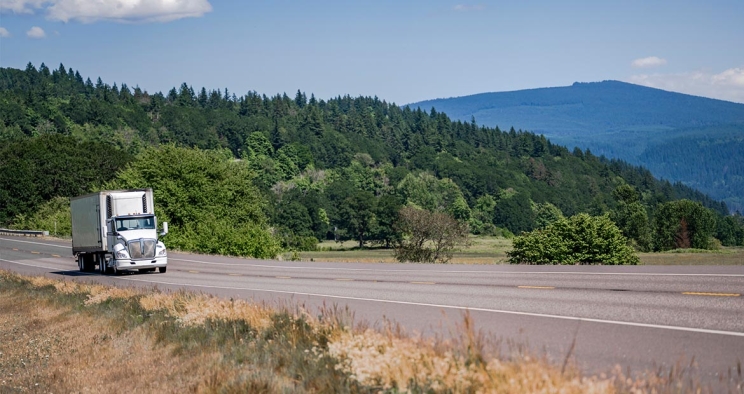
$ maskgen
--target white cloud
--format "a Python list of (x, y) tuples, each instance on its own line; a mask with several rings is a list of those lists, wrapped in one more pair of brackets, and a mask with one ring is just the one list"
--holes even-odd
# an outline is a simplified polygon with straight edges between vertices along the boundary
[(667, 60), (665, 59), (654, 56), (649, 57), (636, 59), (630, 65), (635, 68), (645, 68), (662, 66), (667, 64)]
[(46, 37), (46, 35), (45, 31), (41, 28), (37, 26), (35, 26), (26, 32), (27, 36), (31, 38), (40, 39)]
[(30, 14), (34, 13), (34, 10), (41, 8), (43, 4), (48, 2), (48, 0), (2, 0), (0, 3), (0, 12), (4, 12), (8, 11), (19, 14)]
[(190, 17), (200, 17), (213, 10), (209, 0), (1, 0), (0, 5), (0, 11), (11, 11), (17, 13), (33, 13), (37, 10), (44, 10), (48, 19), (65, 22), (74, 21), (89, 23), (102, 20), (121, 22), (167, 22)]
[(453, 7), (454, 12), (455, 11), (479, 11), (485, 9), (485, 6), (481, 4), (473, 5), (459, 4)]
[(0, 27), (0, 38), (6, 38), (11, 36), (8, 30), (2, 27)]
[(48, 9), (48, 19), (65, 21), (76, 20), (84, 23), (88, 23), (100, 20), (108, 20), (122, 22), (166, 22), (189, 17), (199, 17), (213, 10), (208, 0), (56, 0)]
[(629, 78), (628, 82), (661, 89), (683, 93), (707, 97), (730, 101), (744, 103), (744, 68), (732, 68), (716, 74), (705, 71), (700, 71), (671, 74), (646, 74), (634, 75)]

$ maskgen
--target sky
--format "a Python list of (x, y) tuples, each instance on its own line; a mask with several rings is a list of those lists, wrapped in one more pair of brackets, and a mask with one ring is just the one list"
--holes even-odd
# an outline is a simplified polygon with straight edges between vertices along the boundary
[(372, 96), (399, 104), (480, 93), (569, 85), (575, 82), (618, 80), (684, 93), (744, 103), (744, 0), (687, 1), (505, 0), (468, 3), (438, 0), (354, 0), (350, 1), (224, 0), (0, 0), (0, 67), (25, 68), (28, 63), (56, 68), (62, 63), (94, 81), (100, 76), (105, 83), (138, 86), (152, 93), (180, 86), (184, 81), (195, 89), (226, 89), (239, 95), (252, 91), (269, 95), (285, 92), (291, 96), (299, 89), (322, 100), (346, 94)]

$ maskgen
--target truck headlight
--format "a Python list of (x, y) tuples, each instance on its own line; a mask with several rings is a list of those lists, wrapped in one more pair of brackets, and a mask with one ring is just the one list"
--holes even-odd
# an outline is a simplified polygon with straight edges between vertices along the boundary
[(116, 252), (116, 258), (119, 259), (130, 259), (130, 257), (126, 249), (122, 249), (122, 250)]
[(167, 252), (165, 248), (160, 248), (162, 249), (158, 249), (157, 254), (157, 256), (167, 256)]

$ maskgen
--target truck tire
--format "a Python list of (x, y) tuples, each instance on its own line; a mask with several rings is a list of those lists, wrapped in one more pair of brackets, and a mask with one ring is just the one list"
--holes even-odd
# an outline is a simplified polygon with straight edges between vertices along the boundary
[(83, 255), (78, 254), (77, 257), (77, 262), (79, 270), (79, 271), (84, 272), (85, 272), (85, 268)]
[(159, 272), (160, 273), (166, 273), (167, 267), (160, 267), (158, 268)]
[(112, 273), (112, 269), (106, 266), (106, 258), (105, 254), (96, 254), (95, 260), (96, 259), (99, 267), (99, 271), (102, 275), (106, 275)]
[(95, 265), (94, 266), (93, 256), (90, 254), (83, 253), (78, 255), (79, 265), (79, 266), (83, 272), (90, 272), (94, 271)]

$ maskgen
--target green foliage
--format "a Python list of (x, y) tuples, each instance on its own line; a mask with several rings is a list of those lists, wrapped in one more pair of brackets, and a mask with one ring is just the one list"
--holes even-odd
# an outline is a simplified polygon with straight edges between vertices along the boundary
[(535, 228), (539, 229), (544, 228), (553, 223), (559, 220), (564, 218), (564, 216), (560, 209), (554, 205), (546, 202), (547, 203), (533, 203), (532, 208), (534, 213), (535, 221)]
[(531, 230), (534, 226), (535, 220), (535, 214), (532, 208), (530, 199), (525, 193), (518, 193), (516, 194), (506, 194), (496, 202), (494, 213), (494, 222), (497, 226), (504, 227), (512, 232), (517, 234), (522, 232)]
[(716, 228), (715, 214), (699, 203), (688, 200), (680, 200), (662, 204), (657, 210), (654, 221), (655, 226), (654, 250), (661, 251), (680, 248), (712, 249), (711, 239)]
[(226, 158), (232, 155), (219, 150), (211, 151), (183, 148), (171, 144), (155, 148), (148, 148), (112, 181), (106, 185), (105, 189), (153, 188), (156, 210), (160, 221), (169, 221), (170, 231), (167, 240), (169, 245), (178, 249), (264, 258), (274, 257), (279, 251), (279, 243), (268, 231), (262, 198), (252, 182), (254, 175), (245, 162)]
[(25, 230), (44, 230), (49, 232), (51, 236), (67, 237), (71, 237), (71, 224), (70, 201), (70, 197), (56, 197), (40, 205), (38, 209), (32, 214), (28, 216), (20, 214), (14, 218), (11, 228)]
[(627, 245), (627, 241), (615, 224), (606, 216), (593, 217), (587, 214), (581, 214), (561, 219), (543, 228), (515, 237), (513, 243), (513, 250), (507, 253), (512, 264), (584, 264), (633, 265), (638, 264), (639, 260), (632, 249)]
[(116, 172), (131, 160), (131, 155), (110, 145), (91, 141), (82, 141), (76, 138), (57, 134), (45, 134), (0, 145), (0, 202), (0, 223), (6, 223), (19, 214), (29, 217), (45, 202), (57, 197), (72, 197), (88, 193), (92, 189), (113, 178)]
[(406, 203), (430, 211), (438, 211), (455, 213), (462, 218), (467, 219), (470, 214), (470, 210), (466, 202), (458, 185), (448, 178), (440, 179), (427, 172), (423, 172), (416, 175), (412, 174), (408, 174), (400, 183), (397, 187), (398, 191), (405, 199)]
[(718, 220), (716, 232), (716, 238), (725, 246), (737, 246), (744, 245), (744, 230), (743, 221), (741, 215), (737, 215), (735, 216), (728, 216)]
[(617, 208), (611, 213), (611, 217), (616, 224), (620, 229), (624, 236), (633, 241), (638, 249), (642, 251), (650, 251), (652, 246), (652, 241), (651, 228), (646, 210), (640, 201), (639, 195), (633, 187), (628, 185), (621, 185), (612, 193), (617, 202)]
[(371, 192), (363, 190), (355, 190), (343, 200), (340, 209), (340, 224), (352, 238), (359, 241), (359, 247), (362, 248), (369, 233), (371, 232), (376, 220), (375, 216), (376, 200)]
[(400, 220), (399, 225), (405, 237), (396, 248), (394, 255), (397, 260), (403, 262), (446, 263), (452, 258), (454, 247), (466, 245), (469, 231), (466, 223), (458, 221), (450, 215), (444, 212), (432, 212), (414, 207), (408, 206), (400, 209)]

